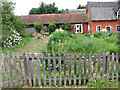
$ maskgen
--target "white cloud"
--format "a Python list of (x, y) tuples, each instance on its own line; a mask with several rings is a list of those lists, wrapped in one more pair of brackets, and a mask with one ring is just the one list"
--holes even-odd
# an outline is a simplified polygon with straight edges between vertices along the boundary
[[(87, 1), (97, 1), (95, 0), (11, 0), (12, 2), (16, 2), (16, 7), (14, 13), (15, 11), (15, 15), (28, 15), (30, 10), (32, 10), (30, 9), (34, 7), (35, 8), (39, 7), (39, 3), (42, 2), (43, 2), (47, 4), (49, 4), (55, 2), (56, 6), (60, 9), (76, 9), (77, 8), (79, 4), (84, 5), (88, 4), (87, 3)], [(115, 0), (96, 0), (99, 1), (117, 1)]]

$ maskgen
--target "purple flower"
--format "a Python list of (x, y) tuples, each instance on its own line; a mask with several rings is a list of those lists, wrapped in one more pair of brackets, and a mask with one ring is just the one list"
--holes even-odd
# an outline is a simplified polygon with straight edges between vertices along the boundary
[(64, 41), (65, 43), (67, 42), (65, 41)]
[(88, 80), (91, 81), (91, 79)]
[(61, 41), (62, 40), (59, 40), (59, 44)]
[(97, 81), (95, 80), (94, 80), (95, 82)]
[(103, 75), (106, 76), (107, 76), (107, 74)]
[(68, 41), (69, 43), (71, 42), (69, 41)]
[(54, 41), (52, 41), (52, 45), (54, 45)]
[(102, 84), (102, 81), (101, 82)]

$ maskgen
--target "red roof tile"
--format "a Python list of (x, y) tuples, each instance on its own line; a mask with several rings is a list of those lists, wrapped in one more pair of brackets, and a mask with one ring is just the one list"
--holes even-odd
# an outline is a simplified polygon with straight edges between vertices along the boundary
[(62, 23), (68, 22), (71, 23), (81, 23), (88, 22), (88, 18), (86, 18), (86, 14), (40, 14), (38, 15), (33, 15), (21, 16), (17, 17), (20, 19), (24, 19), (25, 20), (25, 24), (33, 24), (37, 22), (40, 22), (42, 24), (48, 24), (53, 22), (56, 21), (55, 23), (57, 24)]

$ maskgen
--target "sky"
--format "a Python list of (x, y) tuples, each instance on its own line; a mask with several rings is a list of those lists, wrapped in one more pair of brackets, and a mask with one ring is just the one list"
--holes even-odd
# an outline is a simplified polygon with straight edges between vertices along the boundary
[(56, 8), (57, 6), (59, 10), (63, 9), (67, 10), (65, 9), (78, 9), (76, 8), (80, 5), (78, 4), (85, 5), (86, 5), (88, 1), (94, 1), (98, 2), (96, 1), (101, 2), (109, 2), (107, 1), (111, 2), (116, 1), (118, 0), (9, 0), (16, 3), (14, 12), (16, 16), (17, 14), (19, 16), (24, 15), (28, 15), (30, 10), (33, 8), (38, 8), (40, 3), (43, 2), (46, 4), (50, 4), (51, 2), (51, 5), (54, 1), (56, 5)]

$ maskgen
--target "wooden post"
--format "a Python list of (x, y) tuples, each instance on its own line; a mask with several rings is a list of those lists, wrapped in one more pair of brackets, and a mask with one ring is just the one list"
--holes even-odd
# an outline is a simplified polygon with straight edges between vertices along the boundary
[(3, 87), (3, 81), (2, 68), (2, 64), (1, 64), (3, 61), (4, 60), (0, 59), (0, 70), (1, 74), (0, 72), (0, 78), (1, 86), (0, 87)]
[(118, 69), (119, 71), (119, 54), (117, 52), (116, 57), (116, 77), (117, 81), (119, 77)]
[(71, 87), (71, 55), (69, 53), (69, 84)]
[(82, 57), (80, 53), (79, 58), (79, 85), (81, 85), (81, 80), (83, 79), (81, 79), (82, 67)]
[(49, 86), (51, 86), (51, 67), (50, 63), (51, 65), (50, 53), (48, 53), (48, 66), (49, 78)]
[(64, 56), (64, 84), (66, 87), (66, 53)]
[(93, 68), (93, 73), (95, 73), (96, 69), (96, 59), (97, 55), (95, 53), (94, 57)]
[(87, 55), (85, 53), (84, 62), (84, 86), (86, 83), (86, 59)]
[(59, 63), (59, 83), (61, 88), (61, 83), (62, 85), (61, 81), (62, 77), (61, 79), (61, 55), (59, 53), (58, 57)]
[(53, 60), (54, 72), (54, 86), (56, 86), (56, 58), (54, 53), (53, 56)]
[(41, 55), (37, 54), (37, 66), (38, 74), (38, 78), (39, 86), (41, 86), (41, 67), (40, 66), (41, 62), (40, 64)]
[(112, 80), (114, 80), (114, 53), (112, 53), (112, 60), (111, 64), (112, 74)]
[(102, 72), (102, 76), (104, 76), (105, 72), (105, 68), (106, 56), (104, 52), (103, 55), (103, 63)]
[(44, 86), (46, 86), (46, 78), (45, 65), (45, 56), (43, 54), (43, 76)]
[(107, 55), (107, 61), (106, 59), (107, 63), (106, 61), (107, 67), (107, 74), (109, 74), (109, 70), (110, 58), (110, 52), (108, 52)]
[(100, 62), (101, 58), (101, 54), (99, 52), (98, 59), (98, 75), (100, 75), (100, 69), (101, 67)]
[(76, 75), (77, 70), (76, 63), (76, 59), (77, 55), (75, 53), (74, 58), (74, 85), (76, 85), (77, 76)]
[(89, 54), (89, 79), (91, 76), (91, 61), (92, 59), (91, 54)]
[(24, 69), (24, 75), (25, 73), (24, 77), (25, 83), (24, 82), (25, 86), (27, 84), (28, 76), (28, 69), (26, 56), (25, 52), (23, 52), (23, 56), (21, 57), (23, 57)]

